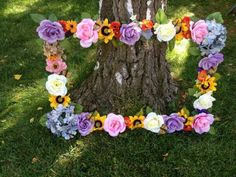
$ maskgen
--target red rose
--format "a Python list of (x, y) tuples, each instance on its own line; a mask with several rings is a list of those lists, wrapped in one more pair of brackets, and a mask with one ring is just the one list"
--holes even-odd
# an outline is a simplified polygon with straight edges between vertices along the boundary
[(120, 38), (120, 26), (121, 26), (120, 22), (115, 21), (110, 24), (110, 28), (113, 30), (115, 38), (118, 39)]

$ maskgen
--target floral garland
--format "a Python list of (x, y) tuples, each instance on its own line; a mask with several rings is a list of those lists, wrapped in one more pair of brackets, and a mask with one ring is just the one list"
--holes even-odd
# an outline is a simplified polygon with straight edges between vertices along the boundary
[[(46, 83), (46, 88), (50, 95), (49, 99), (50, 105), (54, 110), (47, 114), (46, 126), (54, 134), (69, 139), (74, 137), (79, 131), (80, 136), (85, 136), (94, 131), (106, 131), (109, 135), (114, 137), (122, 133), (127, 129), (143, 128), (152, 132), (160, 134), (182, 131), (189, 132), (193, 131), (199, 134), (209, 132), (214, 121), (214, 116), (209, 113), (215, 99), (212, 95), (216, 90), (218, 73), (216, 73), (217, 67), (224, 59), (223, 54), (219, 53), (224, 47), (226, 39), (226, 28), (222, 25), (223, 19), (219, 13), (214, 13), (207, 17), (207, 20), (194, 20), (189, 17), (169, 21), (162, 10), (158, 10), (156, 17), (156, 22), (146, 19), (140, 22), (136, 20), (136, 16), (131, 16), (131, 22), (127, 24), (122, 24), (116, 21), (109, 23), (108, 19), (95, 21), (88, 18), (84, 19), (78, 23), (72, 20), (68, 21), (61, 20), (59, 21), (42, 20), (37, 30), (39, 37), (44, 40), (44, 54), (47, 58), (46, 63), (46, 69), (50, 74)], [(183, 39), (190, 39), (198, 45), (201, 52), (202, 58), (198, 65), (198, 75), (196, 81), (196, 85), (189, 91), (197, 98), (192, 105), (196, 111), (195, 115), (190, 116), (189, 110), (184, 107), (177, 113), (173, 113), (169, 115), (159, 115), (152, 111), (146, 112), (146, 117), (142, 114), (138, 114), (134, 116), (123, 116), (112, 113), (102, 116), (97, 112), (89, 113), (76, 110), (77, 105), (72, 103), (68, 93), (66, 85), (67, 83), (66, 72), (67, 66), (65, 62), (64, 50), (60, 47), (59, 42), (71, 36), (80, 39), (80, 44), (83, 48), (87, 48), (101, 40), (105, 43), (123, 43), (129, 45), (133, 45), (143, 37), (148, 40), (155, 36), (159, 42), (168, 42), (170, 44)]]

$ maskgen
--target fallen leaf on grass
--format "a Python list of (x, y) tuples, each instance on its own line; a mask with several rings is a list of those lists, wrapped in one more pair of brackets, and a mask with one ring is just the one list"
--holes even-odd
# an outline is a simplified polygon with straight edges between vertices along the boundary
[(43, 107), (38, 107), (37, 109), (38, 111), (43, 110)]
[(40, 160), (36, 157), (34, 157), (31, 162), (33, 163), (31, 164), (38, 162)]
[(164, 157), (163, 160), (166, 160), (168, 156), (168, 153), (161, 155)]
[(34, 122), (34, 118), (31, 118), (30, 121), (30, 123), (33, 123)]
[(21, 74), (15, 74), (14, 77), (15, 80), (20, 80), (22, 76)]

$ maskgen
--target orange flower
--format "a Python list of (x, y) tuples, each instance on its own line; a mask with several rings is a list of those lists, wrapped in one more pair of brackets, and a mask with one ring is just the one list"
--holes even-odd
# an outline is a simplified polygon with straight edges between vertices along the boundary
[(146, 19), (142, 20), (141, 25), (141, 29), (144, 31), (149, 30), (147, 29), (152, 29), (154, 24), (153, 23), (151, 20), (147, 20)]
[(207, 77), (207, 71), (205, 70), (201, 70), (198, 74), (198, 80), (200, 81), (204, 81)]

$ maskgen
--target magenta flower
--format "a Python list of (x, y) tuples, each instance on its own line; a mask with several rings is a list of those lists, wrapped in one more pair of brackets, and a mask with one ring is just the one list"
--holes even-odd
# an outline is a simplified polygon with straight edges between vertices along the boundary
[(200, 44), (204, 39), (207, 35), (208, 33), (208, 29), (207, 24), (204, 20), (200, 20), (198, 21), (192, 25), (191, 26), (191, 34), (192, 40), (198, 44)]
[(223, 63), (224, 57), (224, 55), (220, 53), (215, 53), (217, 54), (212, 54), (214, 55), (210, 54), (209, 56), (202, 59), (200, 61), (198, 66), (204, 69), (204, 70), (208, 70), (212, 68), (213, 67), (217, 67), (222, 61)]
[(64, 63), (62, 59), (58, 59), (54, 60), (47, 59), (46, 61), (47, 65), (46, 67), (46, 71), (51, 72), (49, 73), (59, 74), (67, 68), (67, 66), (65, 62)]
[(77, 125), (79, 133), (82, 135), (80, 136), (85, 136), (89, 134), (91, 132), (94, 125), (94, 122), (89, 119), (89, 113), (85, 112), (86, 113), (82, 113), (78, 115), (76, 115), (78, 119)]
[(91, 47), (92, 43), (96, 43), (98, 39), (98, 34), (97, 30), (94, 29), (95, 22), (91, 19), (83, 19), (77, 26), (77, 30), (76, 35), (80, 40), (80, 45), (85, 48)]
[(172, 132), (183, 130), (184, 126), (185, 119), (181, 117), (176, 113), (173, 113), (168, 116), (164, 115), (163, 117), (165, 122), (165, 124), (167, 127), (167, 132), (170, 133), (174, 133)]
[(140, 39), (142, 30), (141, 29), (136, 23), (133, 22), (129, 24), (123, 24), (120, 29), (120, 35), (121, 33), (120, 40), (121, 41), (128, 45), (133, 45)]
[(50, 44), (55, 42), (59, 40), (63, 40), (65, 37), (65, 31), (64, 33), (63, 28), (60, 23), (56, 22), (52, 22), (49, 20), (44, 20), (40, 22), (40, 26), (38, 27), (36, 31), (38, 32), (39, 37)]
[(112, 113), (109, 113), (104, 123), (104, 130), (109, 133), (109, 135), (114, 137), (117, 136), (119, 135), (117, 134), (124, 132), (126, 128), (126, 126), (123, 116), (119, 115), (116, 115)]
[(214, 118), (212, 114), (202, 113), (201, 113), (197, 115), (196, 114), (194, 118), (193, 127), (196, 133), (197, 132), (199, 134), (201, 134), (205, 132), (208, 132), (210, 129), (210, 125), (214, 122)]

